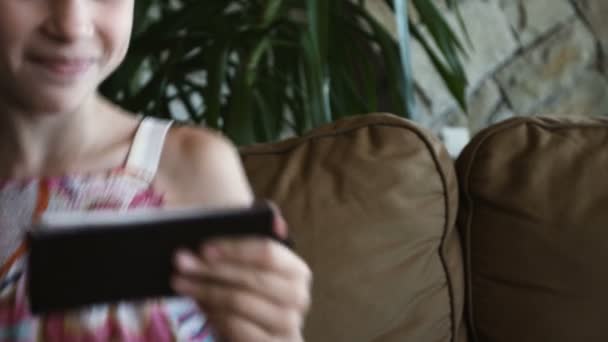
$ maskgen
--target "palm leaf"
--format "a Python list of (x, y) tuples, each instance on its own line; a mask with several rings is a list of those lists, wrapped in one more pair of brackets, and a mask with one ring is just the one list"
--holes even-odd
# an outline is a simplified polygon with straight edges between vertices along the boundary
[[(466, 77), (461, 59), (465, 49), (431, 0), (413, 0), (428, 36), (409, 23), (404, 0), (386, 0), (398, 16), (400, 33), (398, 42), (365, 8), (365, 1), (337, 0), (179, 0), (138, 0), (135, 4), (135, 17), (132, 44), (125, 62), (100, 88), (103, 94), (131, 111), (164, 117), (187, 117), (189, 121), (198, 122), (223, 131), (239, 145), (277, 139), (286, 129), (301, 134), (318, 125), (346, 116), (381, 110), (390, 111), (405, 117), (415, 117), (414, 90), (410, 57), (410, 38), (419, 40), (450, 91), (464, 108)], [(456, 0), (447, 0), (453, 6)], [(181, 112), (170, 112), (178, 108)]]

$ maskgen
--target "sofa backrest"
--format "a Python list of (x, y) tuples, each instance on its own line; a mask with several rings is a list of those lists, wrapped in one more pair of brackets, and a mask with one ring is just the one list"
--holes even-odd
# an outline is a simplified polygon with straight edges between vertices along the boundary
[(453, 164), (440, 142), (407, 121), (391, 115), (376, 114), (347, 119), (316, 129), (306, 136), (276, 143), (246, 147), (241, 150), (244, 166), (257, 196), (276, 201), (290, 225), (297, 252), (309, 263), (314, 273), (313, 306), (304, 331), (307, 340), (317, 342), (398, 341), (451, 342), (464, 340), (464, 331), (461, 327), (464, 297), (462, 264), (459, 238), (454, 227), (458, 196)]
[(608, 121), (603, 119), (545, 118), (517, 118), (494, 126), (478, 134), (467, 147), (457, 162), (461, 199), (458, 222), (463, 237), (467, 275), (467, 311), (472, 341), (535, 341), (608, 341), (608, 268), (605, 264), (608, 260)]

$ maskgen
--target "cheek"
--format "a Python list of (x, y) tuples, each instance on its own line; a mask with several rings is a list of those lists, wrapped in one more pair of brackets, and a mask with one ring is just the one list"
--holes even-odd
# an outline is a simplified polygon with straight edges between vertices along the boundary
[(100, 23), (102, 43), (105, 55), (106, 55), (109, 72), (111, 72), (120, 64), (127, 52), (130, 42), (132, 26), (132, 8), (123, 8), (115, 10), (116, 15), (109, 15), (104, 17)]
[[(23, 49), (34, 24), (30, 13), (25, 13), (6, 4), (0, 4), (0, 46), (3, 48), (0, 51), (0, 57), (5, 63), (8, 58), (15, 58), (18, 53)], [(0, 0), (0, 3), (4, 2)]]
[(29, 44), (29, 40), (34, 39), (40, 26), (42, 25), (48, 16), (48, 1), (34, 1), (12, 0), (0, 0), (0, 38), (3, 48), (12, 48), (16, 46), (23, 48)]

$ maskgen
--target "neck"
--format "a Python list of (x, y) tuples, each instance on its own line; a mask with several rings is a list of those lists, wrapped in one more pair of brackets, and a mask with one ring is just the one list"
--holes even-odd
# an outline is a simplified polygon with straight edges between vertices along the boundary
[(0, 114), (0, 179), (15, 178), (19, 179), (59, 173), (68, 169), (68, 165), (73, 165), (90, 148), (97, 137), (95, 133), (99, 131), (99, 121), (103, 117), (101, 108), (104, 104), (100, 98), (96, 97), (88, 101), (75, 111), (70, 113), (53, 114), (27, 113), (16, 110)]

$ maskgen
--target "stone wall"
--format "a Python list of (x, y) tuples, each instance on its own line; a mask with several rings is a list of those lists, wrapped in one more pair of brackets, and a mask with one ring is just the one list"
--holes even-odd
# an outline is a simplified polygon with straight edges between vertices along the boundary
[[(419, 45), (413, 42), (413, 67), (418, 90), (419, 107), (429, 121), (425, 123), (438, 132), (445, 126), (467, 127), (473, 133), (492, 123), (517, 115), (553, 114), (558, 115), (608, 115), (608, 6), (608, 0), (463, 0), (460, 7), (473, 45), (469, 49), (469, 56), (465, 61), (467, 74), (470, 80), (468, 115), (463, 114), (451, 98)], [(449, 21), (457, 28), (456, 19), (453, 14), (446, 12)]]

